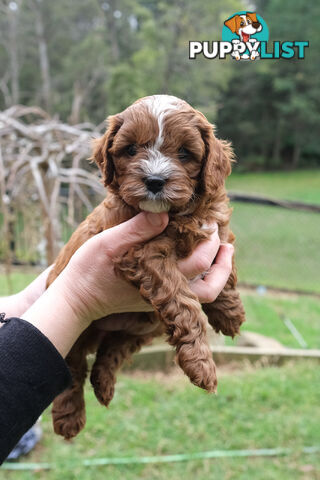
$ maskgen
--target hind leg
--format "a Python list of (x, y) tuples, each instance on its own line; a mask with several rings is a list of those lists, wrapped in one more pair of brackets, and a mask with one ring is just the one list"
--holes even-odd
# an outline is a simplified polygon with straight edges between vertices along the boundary
[(70, 439), (77, 435), (84, 426), (86, 421), (85, 406), (83, 388), (87, 372), (86, 350), (80, 348), (78, 341), (72, 349), (66, 358), (72, 377), (72, 383), (71, 387), (67, 389), (55, 398), (53, 403), (52, 414), (53, 424), (55, 433), (61, 435), (66, 439)]
[[(99, 402), (103, 405), (108, 406), (113, 397), (116, 380), (116, 372), (120, 369), (124, 362), (128, 359), (135, 353), (139, 351), (142, 346), (148, 344), (155, 334), (151, 333), (143, 335), (130, 334), (122, 331), (109, 332), (102, 341), (98, 349), (95, 362), (92, 368), (90, 379), (92, 385), (96, 396)], [(151, 325), (147, 314), (142, 313), (140, 314), (128, 314), (137, 316), (137, 333), (142, 324)]]

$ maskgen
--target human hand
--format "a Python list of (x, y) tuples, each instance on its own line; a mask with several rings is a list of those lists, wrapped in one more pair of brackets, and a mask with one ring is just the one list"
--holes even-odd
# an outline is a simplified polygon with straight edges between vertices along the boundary
[[(142, 326), (135, 316), (125, 316), (113, 315), (118, 313), (131, 312), (152, 311), (152, 307), (142, 299), (137, 289), (114, 274), (112, 259), (128, 250), (133, 245), (146, 240), (159, 233), (166, 227), (168, 219), (166, 214), (151, 216), (161, 222), (159, 226), (150, 225), (146, 220), (151, 217), (140, 214), (130, 220), (98, 235), (84, 244), (72, 258), (67, 268), (69, 278), (68, 285), (64, 290), (68, 296), (72, 297), (70, 302), (76, 304), (77, 314), (84, 318), (95, 320), (101, 318), (95, 325), (104, 330), (128, 330), (134, 333), (137, 329), (141, 335), (157, 327), (146, 323)], [(178, 267), (187, 278), (192, 279), (206, 271), (205, 277), (190, 281), (190, 286), (202, 303), (210, 303), (216, 298), (226, 283), (231, 271), (233, 248), (230, 244), (221, 245), (216, 224), (211, 226), (213, 231), (209, 240), (202, 242), (196, 249), (191, 256), (178, 262)]]
[[(147, 311), (151, 310), (151, 306), (140, 297), (138, 290), (133, 287), (114, 274), (113, 258), (125, 253), (132, 246), (148, 240), (162, 232), (167, 225), (168, 217), (166, 213), (159, 214), (141, 213), (130, 220), (94, 236), (79, 248), (73, 256), (67, 266), (50, 286), (24, 314), (23, 318), (31, 323), (45, 334), (64, 357), (78, 337), (89, 325), (92, 321), (115, 313)], [(221, 246), (214, 265), (210, 266), (219, 248), (220, 242), (216, 231), (209, 240), (201, 244), (190, 258), (179, 262), (179, 267), (186, 276), (191, 278), (205, 270), (209, 270), (206, 277), (192, 282), (192, 288), (202, 302), (208, 303), (214, 300), (226, 282), (231, 270), (232, 247)], [(117, 322), (117, 329), (121, 329), (121, 323)], [(108, 319), (105, 327), (108, 329)]]

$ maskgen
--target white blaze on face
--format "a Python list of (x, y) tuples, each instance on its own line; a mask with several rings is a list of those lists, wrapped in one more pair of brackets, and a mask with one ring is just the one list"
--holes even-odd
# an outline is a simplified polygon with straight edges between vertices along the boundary
[(148, 158), (141, 161), (141, 167), (144, 172), (147, 176), (160, 176), (167, 180), (171, 176), (172, 172), (172, 162), (170, 158), (165, 156), (159, 151), (149, 147), (146, 151), (147, 151)]
[(163, 129), (165, 116), (172, 111), (177, 110), (183, 105), (184, 101), (176, 97), (168, 95), (156, 95), (149, 97), (147, 97), (144, 101), (148, 108), (149, 112), (158, 120), (159, 133), (154, 145), (155, 150), (156, 149), (160, 148), (163, 142)]
[[(176, 97), (168, 95), (154, 95), (143, 100), (149, 111), (157, 120), (159, 130), (158, 135), (153, 145), (146, 149), (148, 157), (141, 162), (141, 168), (147, 176), (159, 176), (165, 179), (169, 179), (174, 170), (174, 162), (170, 158), (165, 156), (160, 150), (164, 139), (163, 134), (165, 117), (168, 114), (183, 107), (184, 101)], [(169, 211), (171, 203), (150, 193), (148, 197), (153, 197), (140, 202), (139, 207), (144, 210), (156, 213)]]
[(157, 175), (162, 176), (165, 178), (169, 178), (171, 173), (172, 173), (173, 163), (171, 159), (163, 155), (160, 151), (164, 139), (163, 136), (164, 123), (166, 115), (180, 108), (186, 102), (176, 97), (168, 95), (154, 95), (144, 99), (144, 103), (147, 107), (149, 111), (157, 120), (159, 130), (158, 135), (153, 145), (147, 149), (148, 157), (142, 164), (143, 169), (147, 175)]

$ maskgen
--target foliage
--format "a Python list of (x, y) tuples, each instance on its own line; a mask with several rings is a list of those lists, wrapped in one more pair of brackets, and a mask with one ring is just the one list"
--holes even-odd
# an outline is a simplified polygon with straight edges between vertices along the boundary
[[(282, 167), (295, 168), (302, 165), (310, 166), (319, 165), (320, 151), (319, 142), (316, 133), (320, 127), (319, 67), (318, 54), (320, 46), (320, 39), (317, 20), (320, 14), (320, 3), (309, 1), (307, 7), (304, 0), (271, 0), (257, 2), (257, 11), (266, 21), (270, 29), (269, 50), (275, 40), (303, 40), (311, 42), (304, 60), (267, 60), (248, 64), (244, 63), (236, 66), (221, 101), (218, 117), (221, 133), (232, 140), (243, 168), (269, 169)], [(308, 23), (308, 30), (304, 27)]]
[(223, 21), (234, 12), (245, 9), (248, 3), (243, 0), (191, 1), (119, 0), (87, 0), (46, 2), (42, 0), (4, 0), (0, 6), (0, 109), (16, 103), (39, 105), (60, 116), (61, 120), (76, 123), (84, 121), (99, 123), (107, 116), (124, 108), (139, 97), (156, 93), (168, 93), (183, 97), (217, 123), (219, 134), (232, 140), (240, 160), (239, 167), (247, 169), (294, 168), (304, 165), (319, 164), (320, 148), (316, 132), (319, 128), (319, 63), (317, 58), (320, 39), (318, 31), (319, 3), (283, 0), (257, 1), (256, 10), (267, 22), (271, 35), (269, 49), (273, 40), (309, 40), (310, 46), (306, 51), (306, 60), (269, 60), (250, 62), (236, 62), (231, 59), (224, 60), (188, 59), (188, 41), (193, 40), (220, 40)]

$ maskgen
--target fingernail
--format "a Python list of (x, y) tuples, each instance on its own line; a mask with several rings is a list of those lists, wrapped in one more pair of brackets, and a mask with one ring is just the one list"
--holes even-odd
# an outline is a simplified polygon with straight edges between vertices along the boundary
[(226, 243), (225, 245), (228, 249), (230, 251), (234, 251), (234, 246), (230, 243)]
[(146, 214), (147, 220), (152, 226), (158, 227), (162, 225), (163, 224), (163, 220), (161, 214), (153, 213), (148, 213)]

